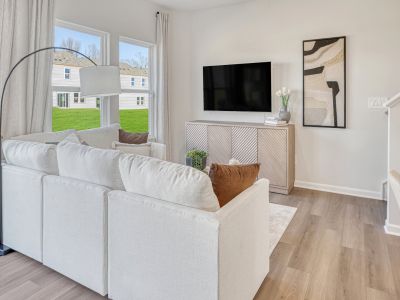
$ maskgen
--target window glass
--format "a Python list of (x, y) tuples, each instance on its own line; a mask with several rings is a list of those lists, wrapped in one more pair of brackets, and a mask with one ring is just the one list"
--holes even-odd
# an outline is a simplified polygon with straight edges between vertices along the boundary
[(64, 79), (68, 80), (69, 78), (70, 80), (70, 69), (69, 68), (65, 68), (64, 71)]
[(151, 93), (149, 85), (150, 71), (149, 61), (150, 53), (150, 48), (138, 44), (133, 42), (120, 41), (119, 47), (121, 78), (121, 86), (123, 93), (119, 97), (120, 120), (121, 128), (127, 131), (134, 132), (148, 132), (149, 128), (148, 112), (149, 108), (149, 100)]
[[(53, 131), (69, 129), (77, 129), (77, 130), (100, 127), (100, 112), (96, 97), (90, 97), (84, 98), (80, 97), (80, 87), (79, 68), (93, 65), (90, 61), (79, 54), (63, 50), (57, 50), (54, 54), (52, 75), (53, 95), (53, 113), (52, 117)], [(102, 36), (81, 31), (77, 28), (72, 29), (69, 27), (55, 26), (55, 40), (54, 45), (71, 49), (78, 51), (88, 56), (98, 64), (101, 64), (102, 50), (101, 44)]]

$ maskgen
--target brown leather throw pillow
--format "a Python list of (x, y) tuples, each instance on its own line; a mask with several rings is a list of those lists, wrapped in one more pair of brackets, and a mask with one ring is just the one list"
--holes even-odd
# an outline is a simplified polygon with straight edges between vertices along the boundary
[(213, 188), (216, 195), (219, 201), (220, 207), (224, 206), (227, 203), (249, 187), (254, 184), (257, 179), (260, 167), (260, 164), (238, 165), (229, 165), (211, 164), (209, 175), (212, 182)]
[(142, 144), (147, 143), (148, 139), (148, 133), (133, 133), (127, 132), (122, 129), (119, 129), (119, 142), (123, 143), (132, 144)]

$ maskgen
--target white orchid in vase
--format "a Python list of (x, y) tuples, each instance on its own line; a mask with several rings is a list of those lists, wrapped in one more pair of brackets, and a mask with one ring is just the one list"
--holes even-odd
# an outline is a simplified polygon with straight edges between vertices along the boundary
[(289, 111), (288, 112), (288, 108), (291, 92), (291, 90), (285, 87), (282, 87), (281, 89), (276, 92), (276, 96), (277, 96), (281, 98), (282, 106), (279, 113), (279, 119), (287, 122), (288, 123), (290, 121), (291, 115)]
[(281, 89), (276, 92), (276, 96), (277, 96), (281, 98), (282, 105), (285, 110), (287, 110), (289, 102), (291, 91), (291, 90), (285, 87), (282, 87)]

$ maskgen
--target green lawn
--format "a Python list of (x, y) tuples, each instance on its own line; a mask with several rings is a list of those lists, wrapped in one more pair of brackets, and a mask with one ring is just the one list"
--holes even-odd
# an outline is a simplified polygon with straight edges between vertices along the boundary
[[(100, 111), (97, 109), (62, 109), (54, 107), (53, 110), (53, 131), (59, 131), (69, 129), (74, 129), (79, 130), (100, 127)], [(148, 109), (141, 109), (139, 110), (120, 110), (120, 120), (121, 128), (130, 132), (148, 132)]]

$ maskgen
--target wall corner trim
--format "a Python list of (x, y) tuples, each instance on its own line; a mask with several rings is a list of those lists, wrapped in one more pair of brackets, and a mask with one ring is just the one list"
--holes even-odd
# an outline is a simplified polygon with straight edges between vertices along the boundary
[(378, 200), (382, 200), (382, 191), (373, 191), (361, 189), (352, 188), (348, 187), (331, 185), (318, 183), (309, 182), (297, 180), (295, 182), (295, 187), (315, 190), (327, 192), (340, 194), (372, 199)]
[(400, 93), (397, 94), (382, 105), (384, 105), (384, 107), (390, 108), (395, 106), (400, 103)]
[(385, 222), (384, 230), (385, 228), (385, 233), (388, 234), (398, 236), (400, 236), (400, 226), (398, 225), (390, 224), (387, 219)]

